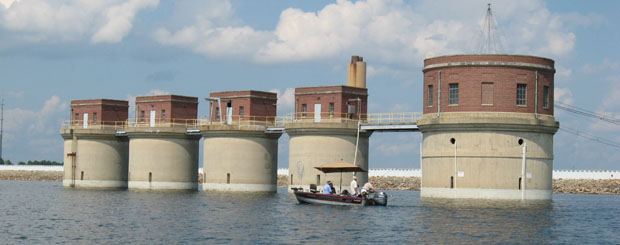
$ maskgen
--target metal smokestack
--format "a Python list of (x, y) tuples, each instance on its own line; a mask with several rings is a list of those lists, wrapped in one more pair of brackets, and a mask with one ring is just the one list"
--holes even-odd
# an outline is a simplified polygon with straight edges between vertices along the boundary
[(365, 88), (366, 86), (366, 62), (363, 61), (363, 57), (359, 56), (352, 56), (351, 61), (348, 65), (348, 74), (347, 85), (352, 87), (356, 87)]

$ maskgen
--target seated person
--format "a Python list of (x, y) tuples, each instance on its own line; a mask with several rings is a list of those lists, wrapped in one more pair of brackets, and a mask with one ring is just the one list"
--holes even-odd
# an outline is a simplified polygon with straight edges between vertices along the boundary
[(331, 189), (331, 193), (329, 194), (336, 194), (336, 191), (334, 187), (332, 182), (329, 182), (330, 187)]
[(369, 181), (369, 182), (365, 184), (362, 188), (361, 193), (362, 195), (366, 195), (368, 193), (377, 191), (374, 188), (373, 184), (372, 186), (372, 181)]
[(328, 182), (324, 185), (323, 190), (323, 194), (330, 194), (332, 193), (332, 189), (330, 183), (331, 185), (331, 181), (326, 181)]
[(351, 194), (347, 191), (349, 190), (344, 189), (346, 190), (343, 190), (341, 193), (342, 195), (346, 195), (347, 196)]

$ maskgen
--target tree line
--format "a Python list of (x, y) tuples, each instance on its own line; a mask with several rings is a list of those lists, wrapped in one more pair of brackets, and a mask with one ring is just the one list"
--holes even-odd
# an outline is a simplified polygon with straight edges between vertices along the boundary
[(45, 160), (30, 160), (26, 162), (22, 161), (21, 161), (16, 164), (15, 164), (9, 160), (7, 160), (5, 161), (4, 159), (0, 158), (0, 165), (64, 165), (62, 164), (64, 163), (60, 162)]

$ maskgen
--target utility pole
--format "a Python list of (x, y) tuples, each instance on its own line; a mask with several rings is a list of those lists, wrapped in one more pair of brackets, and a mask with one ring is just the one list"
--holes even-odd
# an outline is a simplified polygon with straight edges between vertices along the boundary
[(5, 160), (2, 157), (2, 148), (3, 130), (3, 122), (4, 116), (3, 118), (4, 108), (3, 110), (4, 102), (4, 98), (1, 98), (0, 101), (0, 159), (1, 159)]

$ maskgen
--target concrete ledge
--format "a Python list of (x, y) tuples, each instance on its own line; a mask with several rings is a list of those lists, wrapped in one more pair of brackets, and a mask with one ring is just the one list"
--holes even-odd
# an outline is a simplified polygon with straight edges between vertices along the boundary
[(201, 133), (203, 137), (243, 137), (266, 138), (271, 138), (275, 139), (279, 138), (282, 134), (281, 132), (277, 133), (267, 133), (263, 130), (258, 131), (254, 130), (202, 130)]
[(169, 190), (198, 190), (198, 182), (158, 182), (138, 181), (128, 181), (128, 189), (146, 189)]
[(277, 192), (277, 184), (234, 184), (212, 183), (203, 183), (201, 186), (203, 191), (225, 191), (248, 192)]
[[(75, 180), (75, 188), (127, 188), (127, 181), (122, 181), (100, 180)], [(71, 187), (72, 180), (63, 180), (63, 186), (66, 187)]]
[[(522, 196), (521, 190), (495, 189), (486, 189), (464, 188), (442, 188), (422, 187), (420, 195), (423, 198), (441, 198), (464, 199), (485, 199), (508, 200), (520, 200)], [(552, 190), (525, 190), (525, 199), (530, 200), (551, 200)]]

